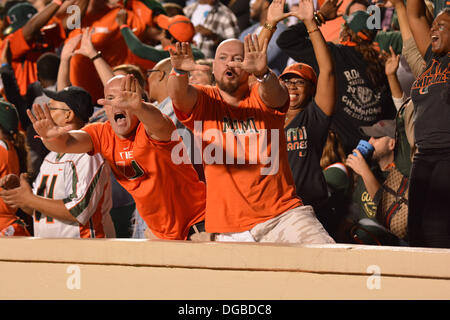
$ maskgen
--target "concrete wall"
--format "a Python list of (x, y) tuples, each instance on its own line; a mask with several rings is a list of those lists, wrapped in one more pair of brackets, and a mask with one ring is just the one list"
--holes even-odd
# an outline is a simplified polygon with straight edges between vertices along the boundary
[(237, 243), (197, 243), (177, 241), (157, 241), (122, 239), (97, 240), (68, 239), (1, 238), (0, 243), (0, 299), (210, 299), (397, 299), (450, 299), (450, 250), (414, 248), (341, 245), (309, 246)]

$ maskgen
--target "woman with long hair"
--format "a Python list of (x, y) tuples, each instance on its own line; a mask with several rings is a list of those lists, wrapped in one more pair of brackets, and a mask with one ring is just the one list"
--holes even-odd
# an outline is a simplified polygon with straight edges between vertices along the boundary
[(414, 157), (410, 176), (409, 199), (408, 228), (409, 243), (413, 246), (450, 248), (450, 208), (448, 202), (448, 197), (450, 193), (450, 184), (448, 180), (450, 175), (450, 31), (450, 8), (443, 9), (436, 17), (430, 27), (427, 20), (425, 10), (425, 4), (423, 0), (407, 0), (407, 14), (410, 26), (418, 49), (426, 62), (425, 71), (417, 78), (412, 87), (411, 94), (415, 112), (414, 133), (417, 151)]
[[(0, 188), (11, 189), (19, 186), (20, 182), (17, 178), (20, 174), (28, 171), (27, 161), (28, 155), (27, 156), (26, 140), (24, 135), (18, 131), (18, 122), (19, 124), (18, 114), (14, 106), (2, 99), (0, 101)], [(20, 218), (16, 216), (17, 208), (12, 208), (6, 205), (0, 197), (0, 236), (31, 236), (26, 228), (25, 224)]]

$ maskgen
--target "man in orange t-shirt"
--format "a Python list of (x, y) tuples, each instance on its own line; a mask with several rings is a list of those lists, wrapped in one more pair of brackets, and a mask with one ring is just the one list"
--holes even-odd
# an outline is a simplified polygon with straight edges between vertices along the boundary
[(65, 38), (65, 34), (59, 19), (52, 17), (59, 10), (59, 5), (53, 2), (45, 7), (41, 12), (37, 13), (37, 11), (30, 3), (20, 3), (15, 5), (8, 10), (8, 17), (13, 22), (4, 32), (7, 36), (4, 42), (8, 39), (11, 53), (11, 64), (15, 74), (20, 90), (21, 95), (25, 95), (29, 84), (37, 81), (37, 67), (36, 62), (41, 55), (46, 52), (53, 51), (58, 48)]
[(97, 102), (104, 106), (108, 122), (91, 124), (78, 131), (69, 131), (55, 125), (45, 104), (42, 109), (37, 107), (33, 108), (36, 118), (30, 116), (34, 127), (48, 149), (56, 152), (79, 153), (101, 153), (110, 165), (117, 180), (133, 197), (138, 211), (154, 236), (161, 239), (184, 240), (192, 233), (202, 229), (201, 225), (204, 219), (206, 192), (205, 184), (199, 180), (196, 172), (191, 164), (175, 164), (172, 160), (172, 149), (181, 142), (180, 138), (171, 141), (175, 127), (172, 121), (161, 113), (155, 106), (142, 100), (142, 90), (136, 79), (131, 75), (117, 76), (109, 80), (105, 87), (105, 99), (101, 99)]
[[(317, 219), (311, 206), (303, 206), (302, 201), (296, 195), (292, 174), (289, 167), (283, 126), (289, 103), (287, 88), (279, 82), (276, 76), (267, 66), (267, 40), (262, 48), (259, 48), (257, 36), (245, 36), (245, 44), (236, 39), (224, 40), (217, 49), (213, 67), (213, 71), (217, 83), (217, 87), (188, 85), (188, 71), (200, 70), (204, 67), (195, 64), (190, 47), (188, 43), (177, 43), (175, 51), (170, 50), (173, 71), (168, 81), (168, 88), (178, 119), (194, 132), (203, 145), (203, 158), (207, 187), (206, 232), (219, 233), (216, 237), (216, 241), (242, 241), (306, 243), (335, 243)], [(249, 74), (253, 74), (258, 82), (250, 88), (248, 82)]]

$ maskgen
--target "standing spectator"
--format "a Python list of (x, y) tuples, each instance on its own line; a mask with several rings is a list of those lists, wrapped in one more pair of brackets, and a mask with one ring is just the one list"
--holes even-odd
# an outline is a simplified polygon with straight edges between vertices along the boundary
[[(34, 236), (39, 237), (96, 238), (115, 237), (109, 212), (111, 208), (111, 197), (110, 168), (101, 156), (96, 155), (50, 152), (45, 158), (32, 189), (24, 175), (20, 176), (20, 186), (10, 190), (3, 190), (0, 195), (7, 204), (19, 207), (28, 214), (34, 216)], [(84, 126), (93, 110), (89, 93), (79, 87), (70, 87), (58, 92), (44, 90), (45, 94), (51, 98), (48, 106), (44, 105), (45, 113), (53, 119), (52, 124), (55, 131), (77, 130)], [(32, 122), (43, 116), (38, 104), (33, 106), (34, 115), (28, 110)]]
[[(27, 156), (25, 144), (25, 138), (18, 130), (19, 120), (17, 112), (13, 105), (0, 98), (0, 188), (0, 192), (6, 189), (17, 187), (19, 183), (17, 176), (22, 172), (27, 172)], [(18, 207), (10, 206), (0, 198), (0, 236), (31, 236), (26, 228), (25, 224), (16, 214)]]
[(204, 54), (206, 58), (213, 58), (218, 44), (227, 39), (234, 38), (238, 38), (240, 31), (236, 17), (232, 11), (218, 0), (198, 0), (197, 2), (185, 7), (184, 11), (187, 17), (191, 20), (195, 27), (196, 33), (193, 40), (196, 45)]
[(450, 248), (450, 212), (447, 200), (450, 190), (448, 179), (450, 172), (450, 40), (450, 8), (445, 8), (436, 16), (430, 28), (426, 18), (425, 7), (423, 0), (407, 0), (407, 14), (410, 27), (418, 49), (426, 62), (426, 69), (416, 80), (411, 90), (411, 97), (414, 104), (415, 117), (414, 132), (418, 150), (414, 158), (410, 178), (408, 232), (412, 246), (435, 247)]
[[(298, 63), (291, 65), (285, 69), (280, 76), (280, 80), (288, 87), (290, 101), (286, 116), (284, 127), (286, 135), (289, 164), (292, 171), (296, 187), (296, 192), (305, 205), (311, 205), (322, 224), (327, 228), (327, 219), (328, 213), (324, 209), (328, 196), (326, 183), (320, 165), (320, 161), (323, 151), (335, 105), (335, 81), (334, 68), (329, 50), (317, 25), (313, 20), (313, 3), (308, 1), (301, 1), (296, 10), (291, 13), (304, 22), (311, 36), (311, 40), (320, 71), (319, 78), (309, 65)], [(270, 6), (270, 20), (265, 21), (266, 25), (273, 27), (278, 27), (285, 14), (283, 13), (284, 1), (280, 0), (274, 0)], [(280, 8), (279, 12), (275, 15), (275, 8)]]
[[(245, 44), (236, 39), (226, 40), (217, 49), (213, 70), (217, 83), (216, 87), (206, 86), (193, 86), (188, 83), (187, 72), (203, 67), (196, 65), (188, 44), (177, 44), (177, 52), (171, 52), (171, 59), (174, 70), (169, 80), (168, 88), (177, 116), (183, 124), (192, 130), (201, 124), (202, 131), (194, 131), (202, 141), (204, 157), (207, 191), (206, 232), (221, 233), (215, 237), (219, 241), (246, 241), (300, 243), (334, 243), (315, 216), (312, 206), (304, 206), (295, 193), (295, 187), (289, 166), (286, 148), (286, 139), (283, 133), (286, 113), (289, 106), (289, 97), (286, 87), (281, 84), (276, 76), (267, 66), (267, 40), (261, 48), (258, 43), (258, 37), (249, 35), (245, 39)], [(271, 153), (272, 161), (263, 161), (264, 155), (254, 151), (258, 144), (265, 144), (263, 149)], [(248, 82), (249, 74), (253, 74), (258, 81), (250, 88)], [(231, 151), (229, 145), (239, 145), (238, 152)], [(215, 155), (208, 154), (212, 147)]]
[(117, 180), (134, 198), (137, 210), (148, 226), (154, 238), (173, 240), (186, 240), (191, 229), (199, 229), (200, 226), (193, 226), (203, 221), (205, 206), (205, 185), (200, 181), (192, 165), (176, 165), (172, 160), (172, 149), (182, 142), (178, 139), (171, 141), (172, 134), (175, 127), (172, 121), (165, 116), (153, 105), (142, 100), (142, 89), (132, 75), (114, 77), (108, 81), (105, 87), (105, 97), (97, 102), (105, 107), (108, 122), (90, 124), (81, 130), (75, 131), (58, 130), (52, 122), (52, 118), (46, 107), (35, 120), (33, 117), (33, 125), (49, 149), (58, 152), (84, 153), (89, 152), (102, 155), (110, 165)]
[[(286, 66), (288, 58), (287, 54), (280, 49), (276, 43), (276, 40), (283, 31), (288, 27), (283, 23), (278, 23), (273, 33), (272, 39), (269, 42), (267, 54), (268, 58), (268, 65), (277, 75), (281, 74)], [(256, 0), (251, 2), (252, 4), (250, 10), (252, 20), (258, 21), (246, 29), (240, 34), (239, 39), (243, 42), (244, 37), (249, 34), (260, 34), (261, 30), (265, 27), (269, 6), (272, 0)]]
[[(358, 127), (371, 125), (382, 119), (394, 119), (396, 110), (394, 106), (382, 63), (379, 57), (379, 52), (374, 49), (373, 44), (374, 32), (368, 29), (366, 20), (370, 17), (365, 11), (357, 11), (347, 18), (342, 31), (342, 40), (340, 44), (327, 42), (336, 67), (336, 79), (337, 87), (336, 112), (331, 123), (331, 127), (340, 137), (347, 155), (357, 145), (359, 140), (366, 138), (360, 131)], [(278, 39), (277, 43), (291, 57), (297, 61), (309, 64), (318, 72), (318, 67), (309, 35), (303, 23), (299, 22), (282, 33)]]
[(11, 53), (11, 64), (20, 89), (20, 95), (26, 95), (28, 85), (38, 80), (37, 75), (37, 67), (36, 63), (41, 54), (56, 50), (63, 41), (65, 37), (61, 24), (53, 24), (47, 28), (43, 29), (59, 8), (59, 5), (54, 2), (49, 3), (41, 12), (37, 13), (37, 9), (25, 2), (17, 4), (8, 10), (8, 15), (11, 21), (15, 21), (4, 31), (8, 35), (6, 38), (9, 42)]

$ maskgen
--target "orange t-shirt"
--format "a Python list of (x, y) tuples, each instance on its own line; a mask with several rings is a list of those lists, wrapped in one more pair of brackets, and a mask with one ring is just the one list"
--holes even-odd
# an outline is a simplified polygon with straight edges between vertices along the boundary
[(27, 90), (28, 85), (38, 80), (37, 77), (37, 66), (36, 62), (41, 55), (46, 52), (52, 52), (61, 45), (65, 38), (65, 34), (60, 20), (54, 17), (41, 29), (42, 43), (37, 42), (27, 43), (23, 35), (23, 28), (21, 28), (6, 37), (10, 42), (11, 57), (12, 59), (11, 64), (15, 74), (21, 95), (25, 95)]
[[(0, 140), (0, 177), (2, 177), (12, 173), (18, 175), (20, 173), (18, 156), (14, 147), (12, 143), (8, 141)], [(29, 235), (25, 228), (21, 229), (19, 227), (15, 227), (18, 221), (22, 221), (15, 215), (17, 209), (13, 209), (6, 205), (0, 197), (0, 234), (4, 229), (7, 234), (7, 229), (12, 226), (15, 231), (13, 235), (20, 236), (29, 236)]]
[(196, 172), (191, 164), (185, 164), (175, 165), (171, 158), (172, 149), (179, 144), (181, 140), (164, 142), (154, 140), (149, 137), (142, 123), (138, 125), (135, 135), (126, 139), (119, 138), (114, 132), (109, 122), (101, 123), (93, 123), (82, 129), (90, 135), (94, 147), (92, 153), (101, 153), (110, 165), (117, 180), (134, 198), (138, 212), (154, 234), (161, 239), (180, 240), (185, 240), (192, 225), (204, 220), (206, 195), (205, 184), (199, 180)]
[[(224, 102), (217, 87), (205, 86), (196, 86), (198, 93), (197, 102), (189, 116), (173, 108), (179, 120), (194, 132), (195, 137), (202, 140), (203, 158), (207, 188), (206, 231), (215, 233), (242, 232), (250, 229), (254, 226), (302, 204), (296, 193), (291, 170), (289, 166), (286, 148), (286, 140), (283, 127), (288, 104), (277, 110), (266, 106), (259, 96), (258, 91), (259, 84), (255, 84), (245, 98), (240, 102), (239, 107), (232, 107)], [(200, 124), (203, 128), (197, 128)], [(241, 146), (238, 150), (237, 145)]]
[[(125, 63), (135, 63), (139, 61), (129, 61), (130, 53), (125, 41), (121, 35), (119, 26), (116, 21), (117, 13), (121, 8), (115, 8), (113, 9), (106, 9), (102, 12), (98, 12), (91, 14), (86, 14), (81, 23), (81, 28), (87, 27), (94, 28), (94, 32), (92, 36), (92, 42), (95, 49), (102, 52), (102, 56), (105, 60), (112, 68)], [(103, 97), (103, 85), (96, 71), (94, 64), (86, 57), (82, 55), (74, 55), (71, 60), (70, 67), (70, 78), (72, 85), (81, 87), (87, 90), (91, 95), (94, 102)], [(146, 26), (140, 15), (128, 10), (127, 23), (133, 31), (138, 37), (144, 32)], [(81, 33), (81, 29), (74, 29), (67, 38), (71, 38)], [(138, 12), (144, 12), (143, 10)]]

